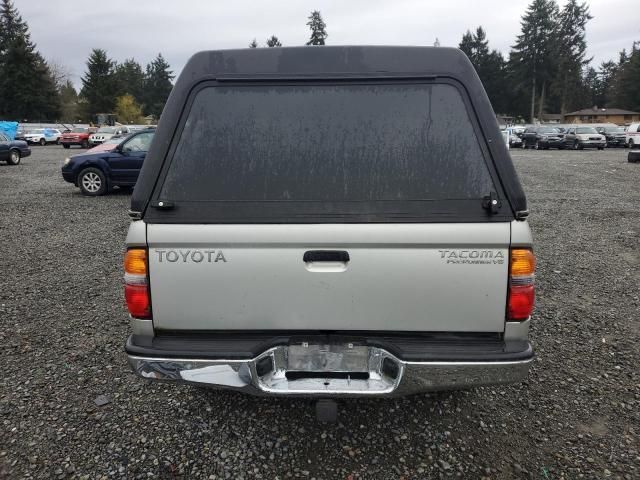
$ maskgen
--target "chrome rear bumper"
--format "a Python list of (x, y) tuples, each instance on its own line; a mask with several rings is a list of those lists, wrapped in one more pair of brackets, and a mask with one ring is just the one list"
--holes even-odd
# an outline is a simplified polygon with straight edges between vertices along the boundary
[(135, 373), (141, 377), (154, 380), (194, 384), (216, 388), (233, 389), (256, 395), (286, 395), (330, 397), (335, 396), (398, 396), (431, 391), (468, 388), (477, 386), (519, 382), (526, 378), (534, 353), (527, 358), (514, 361), (432, 361), (418, 362), (401, 360), (382, 348), (366, 346), (364, 369), (348, 370), (348, 363), (340, 359), (337, 363), (326, 356), (320, 356), (304, 365), (290, 363), (290, 346), (276, 346), (249, 360), (222, 360), (148, 357), (128, 354), (128, 360)]

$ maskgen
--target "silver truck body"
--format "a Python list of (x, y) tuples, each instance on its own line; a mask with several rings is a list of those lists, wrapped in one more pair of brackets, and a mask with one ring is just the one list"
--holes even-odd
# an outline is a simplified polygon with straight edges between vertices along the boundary
[[(532, 237), (526, 220), (503, 224), (353, 225), (257, 226), (146, 225), (140, 220), (131, 224), (126, 247), (148, 246), (154, 320), (130, 319), (134, 335), (150, 340), (164, 330), (177, 331), (273, 330), (278, 331), (348, 331), (357, 337), (358, 331), (459, 332), (487, 332), (499, 334), (506, 343), (527, 344), (529, 322), (505, 322), (507, 262), (509, 247), (532, 247)], [(502, 361), (404, 361), (383, 348), (368, 346), (358, 354), (367, 360), (356, 371), (368, 373), (368, 379), (316, 377), (288, 380), (287, 373), (291, 371), (289, 345), (278, 345), (248, 359), (163, 358), (129, 354), (132, 369), (145, 378), (196, 384), (216, 388), (234, 389), (257, 395), (302, 395), (323, 396), (398, 395), (521, 381), (527, 374), (533, 356)], [(349, 372), (346, 362), (353, 345), (329, 342), (325, 344), (306, 344), (311, 360), (302, 369), (317, 372)], [(350, 262), (315, 266), (302, 263), (303, 252), (307, 249), (347, 249), (351, 255)], [(400, 373), (393, 379), (381, 372), (384, 359), (394, 362)], [(273, 368), (265, 375), (258, 375), (256, 365), (264, 358), (273, 358)]]

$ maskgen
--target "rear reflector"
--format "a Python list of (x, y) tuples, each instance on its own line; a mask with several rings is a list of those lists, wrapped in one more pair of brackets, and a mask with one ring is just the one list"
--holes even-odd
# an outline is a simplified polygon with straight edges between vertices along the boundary
[(152, 318), (151, 311), (151, 305), (147, 273), (147, 253), (145, 248), (131, 248), (126, 253), (124, 262), (125, 274), (125, 297), (128, 310), (132, 317), (144, 319), (148, 319)]
[(534, 284), (535, 276), (535, 257), (531, 249), (512, 249), (510, 257), (510, 269), (509, 292), (507, 314), (508, 320), (515, 321), (523, 321), (529, 318), (533, 310), (535, 301), (535, 288)]

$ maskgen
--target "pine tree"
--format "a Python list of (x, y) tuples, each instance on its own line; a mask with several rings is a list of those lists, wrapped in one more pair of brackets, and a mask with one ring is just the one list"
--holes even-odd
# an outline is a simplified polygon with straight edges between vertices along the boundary
[(81, 80), (83, 85), (80, 95), (86, 102), (85, 106), (87, 111), (83, 113), (91, 120), (97, 113), (112, 113), (115, 107), (115, 99), (117, 94), (118, 88), (117, 80), (115, 74), (115, 62), (108, 58), (106, 51), (101, 49), (93, 49), (91, 54), (87, 62), (87, 71)]
[(321, 16), (321, 13), (318, 11), (313, 11), (308, 18), (308, 21), (306, 25), (308, 25), (311, 31), (310, 39), (305, 45), (325, 45), (325, 41), (328, 36), (326, 29), (326, 25)]
[(626, 51), (626, 49), (624, 49), (620, 52), (619, 57), (618, 65), (622, 67), (625, 63), (626, 64), (629, 59), (629, 57)]
[(540, 117), (544, 110), (546, 90), (555, 72), (555, 63), (554, 52), (556, 52), (557, 36), (557, 24), (555, 20), (559, 14), (557, 5), (554, 0), (533, 0), (524, 15), (521, 22), (521, 32), (510, 54), (509, 68), (511, 72), (511, 77), (515, 84), (516, 88), (524, 92), (528, 91), (530, 98), (529, 119), (533, 121), (535, 114), (536, 99), (538, 99), (538, 116)]
[(50, 70), (45, 60), (36, 50), (35, 46), (31, 41), (27, 24), (22, 18), (11, 0), (2, 0), (0, 11), (0, 115), (4, 117), (19, 120), (33, 120), (38, 121), (55, 120), (60, 112), (60, 98)]
[(171, 82), (174, 77), (169, 65), (160, 53), (152, 62), (147, 65), (146, 69), (144, 95), (144, 110), (146, 114), (152, 115), (157, 119), (159, 118), (169, 95), (173, 87)]
[(640, 81), (640, 42), (634, 42), (630, 55), (624, 49), (620, 56), (622, 61), (618, 67), (612, 82), (612, 90), (611, 88), (612, 101), (617, 107), (635, 111), (640, 111)]
[(597, 105), (602, 107), (615, 106), (611, 103), (613, 91), (612, 93), (613, 82), (618, 70), (618, 65), (612, 60), (606, 62), (602, 62), (599, 70), (597, 73), (597, 82), (594, 83), (596, 87), (595, 94), (591, 103), (591, 105)]
[(29, 36), (28, 27), (26, 23), (22, 18), (11, 0), (3, 0), (0, 9), (0, 55), (4, 54), (9, 47), (11, 42), (19, 38), (24, 38)]
[(468, 56), (483, 84), (495, 111), (505, 113), (508, 108), (506, 92), (505, 71), (506, 68), (504, 59), (501, 53), (496, 50), (490, 51), (484, 30), (481, 26), (477, 28), (475, 34), (468, 30), (463, 36), (459, 48)]
[(568, 0), (560, 13), (558, 24), (558, 35), (556, 47), (557, 74), (553, 80), (552, 87), (552, 93), (557, 97), (561, 114), (574, 110), (580, 105), (583, 92), (583, 80), (582, 73), (585, 67), (589, 64), (591, 59), (585, 58), (587, 49), (585, 37), (586, 23), (593, 18), (586, 3), (578, 4), (577, 0)]
[(78, 95), (71, 81), (67, 80), (60, 89), (61, 103), (61, 121), (64, 122), (73, 123), (77, 122), (80, 118), (78, 103)]
[(593, 105), (604, 106), (604, 103), (599, 100), (602, 90), (601, 81), (598, 73), (594, 67), (588, 67), (585, 72), (583, 79), (583, 84), (586, 91), (584, 104)]
[(118, 64), (115, 68), (115, 73), (117, 84), (118, 96), (120, 96), (128, 94), (133, 96), (137, 103), (141, 103), (143, 97), (145, 77), (143, 70), (140, 64), (132, 58), (125, 60), (122, 64)]
[(271, 48), (274, 47), (280, 47), (283, 45), (275, 35), (272, 35), (271, 37), (266, 40), (266, 43), (267, 47)]
[(463, 36), (458, 48), (463, 51), (473, 64), (474, 48), (474, 38), (472, 32), (469, 29)]
[(502, 55), (499, 51), (494, 49), (484, 59), (480, 71), (481, 79), (483, 80), (487, 94), (493, 106), (495, 112), (504, 113), (510, 113), (509, 105), (512, 94), (507, 81), (507, 63)]
[(258, 46), (258, 44), (255, 38), (254, 38), (249, 45), (249, 48), (257, 48)]
[(473, 34), (469, 29), (463, 36), (459, 47), (469, 58), (476, 68), (489, 55), (489, 51), (488, 42), (486, 38), (486, 34), (483, 28), (480, 25)]
[(40, 118), (44, 120), (54, 121), (57, 120), (61, 112), (61, 107), (60, 94), (54, 78), (44, 58), (38, 53), (36, 53), (32, 71), (33, 79), (33, 93), (35, 97), (32, 106), (31, 114), (33, 118)]
[(476, 32), (473, 38), (473, 48), (479, 60), (485, 59), (489, 54), (488, 40), (486, 38), (486, 33), (482, 27), (480, 26), (476, 28)]

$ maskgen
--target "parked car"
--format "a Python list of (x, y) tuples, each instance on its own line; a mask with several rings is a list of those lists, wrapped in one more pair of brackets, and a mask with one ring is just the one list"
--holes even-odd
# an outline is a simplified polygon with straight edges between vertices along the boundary
[(62, 175), (65, 181), (75, 184), (84, 195), (93, 196), (103, 195), (113, 187), (133, 187), (136, 182), (155, 132), (151, 130), (144, 130), (120, 139), (110, 139), (98, 146), (85, 152), (66, 159), (62, 169)]
[(127, 125), (127, 128), (131, 134), (132, 133), (142, 130), (151, 129), (157, 127), (154, 125)]
[(625, 137), (626, 143), (629, 148), (634, 148), (640, 146), (640, 123), (633, 123), (628, 126), (626, 130)]
[(95, 128), (79, 127), (74, 127), (70, 132), (62, 134), (60, 140), (60, 144), (66, 149), (70, 148), (73, 145), (77, 145), (83, 148), (89, 148), (89, 136), (97, 130)]
[(558, 128), (545, 126), (533, 126), (527, 128), (522, 135), (522, 148), (528, 148), (543, 149), (556, 148), (560, 149), (564, 148), (563, 139), (564, 136)]
[(21, 140), (26, 142), (26, 134), (30, 132), (21, 126), (18, 126), (15, 137), (15, 140)]
[(565, 146), (568, 148), (578, 149), (591, 148), (596, 148), (600, 150), (604, 149), (606, 145), (606, 139), (604, 135), (599, 134), (594, 127), (586, 126), (575, 126), (568, 129), (564, 137)]
[(35, 129), (28, 132), (24, 135), (25, 139), (28, 143), (35, 144), (39, 144), (42, 146), (52, 143), (58, 143), (60, 138), (62, 134), (59, 129), (49, 128), (38, 128), (40, 129)]
[[(424, 47), (330, 47), (292, 48), (201, 52), (190, 59), (169, 96), (154, 142), (130, 201), (133, 220), (126, 240), (125, 293), (133, 330), (125, 348), (133, 371), (145, 379), (174, 381), (268, 395), (302, 395), (318, 397), (392, 395), (522, 381), (534, 356), (527, 335), (534, 296), (534, 258), (525, 197), (507, 149), (494, 140), (501, 135), (491, 105), (469, 59), (458, 49)], [(252, 86), (229, 82), (221, 86), (215, 79), (229, 75), (240, 76)], [(412, 82), (406, 82), (406, 72), (416, 73)], [(366, 82), (377, 78), (384, 71), (384, 82)], [(304, 71), (304, 82), (291, 80)]]
[(523, 140), (521, 136), (525, 129), (518, 129), (515, 127), (507, 127), (506, 130), (508, 134), (509, 144), (509, 148), (518, 148), (522, 147)]
[(129, 133), (129, 129), (125, 126), (104, 126), (106, 127), (101, 127), (94, 133), (89, 136), (89, 145), (95, 145), (100, 144), (114, 136), (121, 135)]
[(10, 165), (18, 165), (23, 157), (27, 157), (32, 153), (26, 141), (20, 140), (11, 140), (8, 136), (1, 132), (0, 133), (0, 161), (5, 161)]
[(508, 128), (511, 128), (514, 134), (520, 137), (522, 137), (522, 135), (526, 129), (526, 127), (524, 126), (515, 126), (511, 127)]
[(597, 132), (605, 137), (607, 147), (626, 147), (626, 141), (625, 128), (618, 126), (607, 126), (605, 127), (595, 127)]

